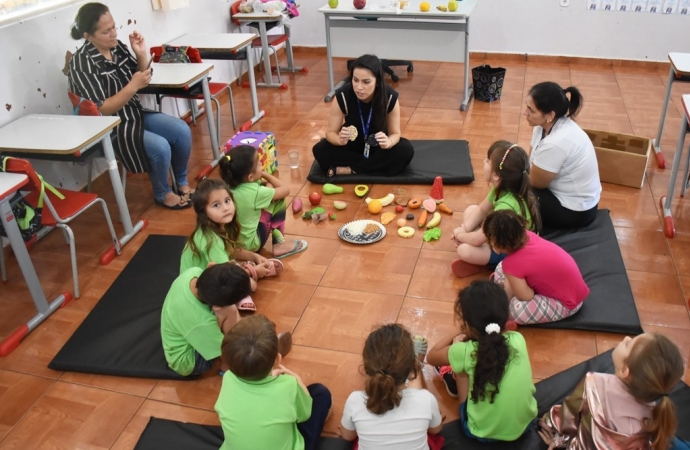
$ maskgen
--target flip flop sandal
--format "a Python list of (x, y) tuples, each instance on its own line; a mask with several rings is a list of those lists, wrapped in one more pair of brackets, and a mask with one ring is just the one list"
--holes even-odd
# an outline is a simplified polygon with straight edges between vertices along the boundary
[(279, 334), (278, 335), (278, 351), (283, 358), (291, 351), (292, 341), (292, 336), (290, 332), (284, 332)]
[(279, 275), (283, 272), (284, 268), (283, 264), (280, 260), (273, 258), (272, 259), (268, 259), (268, 261), (272, 263), (270, 268), (266, 275), (266, 277), (271, 277)]
[(179, 193), (180, 197), (189, 201), (191, 201), (193, 196), (195, 192), (195, 189), (192, 189), (188, 192), (183, 193), (181, 192)]
[(413, 348), (416, 356), (419, 361), (423, 363), (428, 350), (428, 343), (427, 339), (423, 336), (419, 335), (415, 335), (413, 338)]
[(294, 243), (295, 241), (295, 247), (289, 252), (285, 254), (278, 256), (274, 256), (274, 258), (278, 259), (282, 259), (289, 256), (299, 253), (307, 249), (308, 245), (307, 241), (305, 240), (293, 240)]
[(249, 263), (245, 263), (243, 267), (247, 269), (251, 274), (251, 278), (256, 281), (258, 281), (258, 275), (255, 268), (253, 264)]
[(155, 203), (160, 206), (173, 210), (181, 210), (189, 208), (192, 206), (192, 202), (188, 199), (183, 198), (185, 197), (180, 197), (180, 201), (176, 204), (172, 206), (170, 206), (164, 203), (164, 201), (154, 200)]
[(252, 296), (248, 296), (238, 302), (237, 307), (238, 310), (241, 311), (256, 312), (257, 310), (256, 306), (251, 297)]

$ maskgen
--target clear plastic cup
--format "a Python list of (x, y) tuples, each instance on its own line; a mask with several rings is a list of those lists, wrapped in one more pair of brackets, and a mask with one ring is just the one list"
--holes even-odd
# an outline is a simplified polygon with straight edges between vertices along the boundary
[(291, 169), (295, 169), (299, 168), (299, 152), (297, 151), (289, 151), (288, 153), (289, 161), (289, 165)]

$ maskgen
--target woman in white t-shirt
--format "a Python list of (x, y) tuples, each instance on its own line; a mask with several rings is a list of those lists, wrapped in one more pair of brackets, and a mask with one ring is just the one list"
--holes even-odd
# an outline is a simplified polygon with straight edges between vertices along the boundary
[[(426, 354), (426, 348), (415, 351), (415, 345), (411, 336), (405, 328), (397, 324), (389, 324), (381, 327), (371, 333), (366, 340), (363, 352), (363, 365), (367, 378), (364, 391), (356, 391), (350, 394), (345, 405), (339, 433), (348, 441), (358, 440), (352, 450), (440, 450), (444, 439), (437, 435), (442, 429), (442, 418), (436, 398), (423, 387), (421, 365), (418, 359), (418, 354)], [(426, 341), (422, 338), (417, 342), (423, 342), (425, 347)]]
[(524, 114), (529, 124), (534, 127), (531, 145), (530, 161), (531, 165), (530, 178), (540, 205), (540, 212), (544, 229), (562, 228), (579, 228), (589, 225), (595, 218), (602, 188), (599, 177), (597, 160), (593, 145), (588, 136), (573, 120), (581, 108), (583, 98), (578, 89), (574, 87), (562, 88), (554, 82), (543, 82), (533, 86), (526, 99), (526, 107)]

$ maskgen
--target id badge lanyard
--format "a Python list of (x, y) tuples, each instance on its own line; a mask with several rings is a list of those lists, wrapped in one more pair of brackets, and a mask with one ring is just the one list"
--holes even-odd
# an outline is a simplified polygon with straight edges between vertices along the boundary
[(370, 146), (368, 142), (368, 131), (369, 131), (372, 114), (373, 108), (372, 104), (369, 111), (368, 118), (366, 124), (365, 123), (363, 117), (361, 106), (361, 103), (358, 99), (358, 106), (360, 118), (361, 120), (365, 143), (363, 156), (367, 159), (369, 158), (370, 150)]

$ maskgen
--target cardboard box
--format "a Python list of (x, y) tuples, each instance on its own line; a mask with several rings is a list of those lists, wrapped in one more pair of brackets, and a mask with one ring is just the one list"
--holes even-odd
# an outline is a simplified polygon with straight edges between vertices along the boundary
[(604, 182), (639, 188), (643, 186), (646, 167), (651, 151), (651, 139), (631, 135), (602, 131), (584, 129), (593, 143), (597, 157), (600, 177), (601, 181)]
[(256, 148), (264, 171), (272, 175), (277, 169), (278, 162), (274, 136), (272, 132), (248, 131), (243, 132), (239, 132), (234, 136), (225, 144), (224, 148), (226, 152), (232, 147), (240, 145), (249, 145)]

